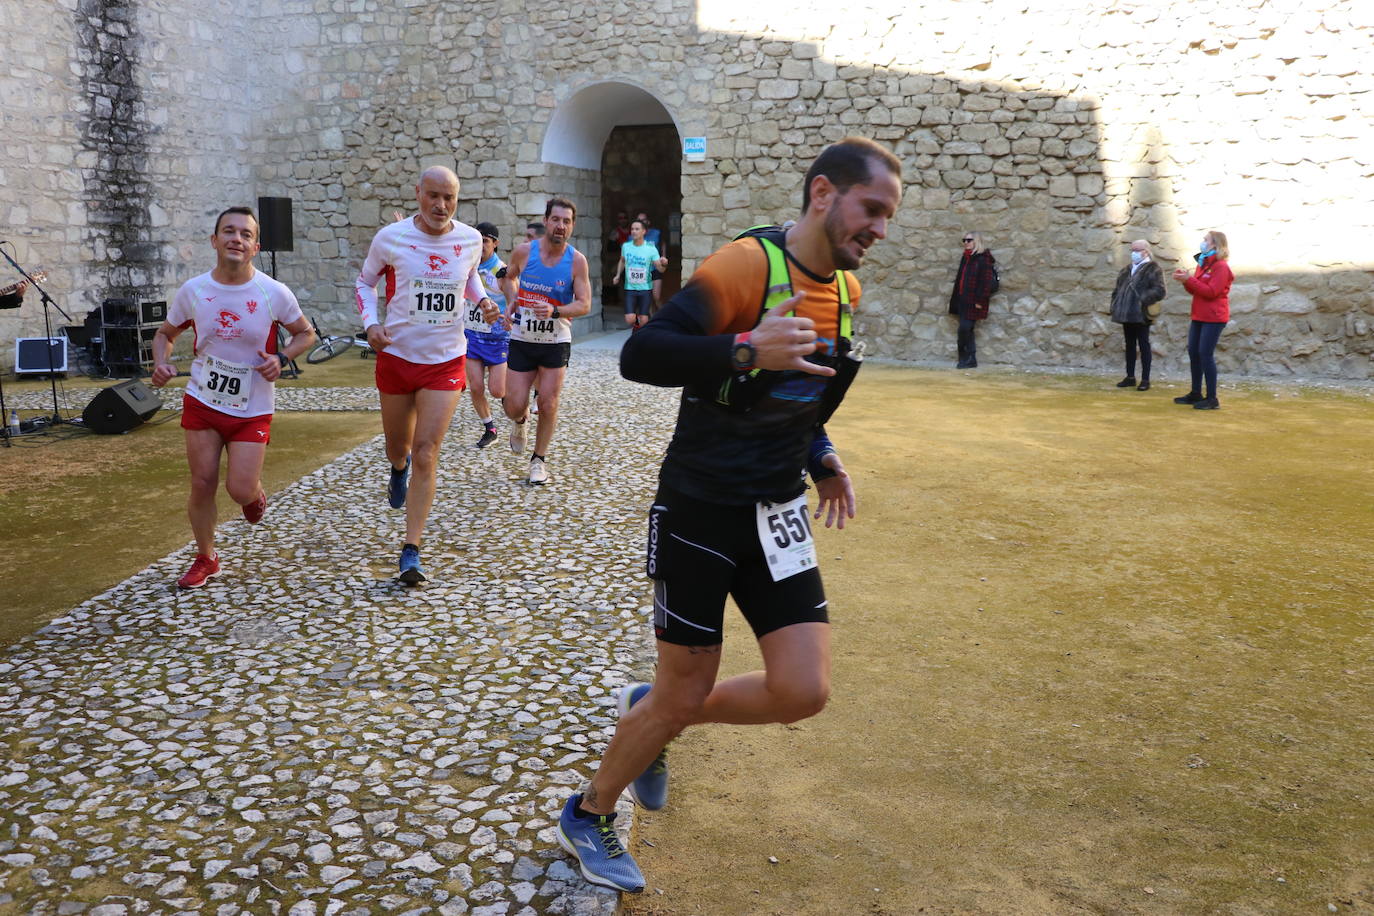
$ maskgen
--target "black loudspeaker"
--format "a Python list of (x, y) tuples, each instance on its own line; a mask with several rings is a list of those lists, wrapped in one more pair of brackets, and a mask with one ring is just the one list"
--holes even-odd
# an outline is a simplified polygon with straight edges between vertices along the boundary
[(139, 302), (140, 324), (161, 324), (166, 318), (167, 310), (166, 301), (155, 301), (151, 302)]
[(268, 252), (293, 252), (292, 199), (287, 197), (258, 197), (258, 216), (260, 227), (260, 245), (262, 250)]
[(83, 421), (87, 428), (102, 434), (121, 434), (133, 429), (153, 416), (161, 407), (161, 401), (153, 390), (139, 380), (128, 380), (102, 390), (92, 399), (83, 412)]
[(121, 297), (103, 299), (101, 307), (101, 322), (107, 326), (116, 326), (133, 325), (137, 323), (137, 301), (133, 298)]

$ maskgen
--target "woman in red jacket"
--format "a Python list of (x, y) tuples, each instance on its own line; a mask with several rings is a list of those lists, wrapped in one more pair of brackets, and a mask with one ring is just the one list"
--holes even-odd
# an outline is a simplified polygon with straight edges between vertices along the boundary
[[(1217, 343), (1229, 319), (1229, 292), (1234, 278), (1228, 264), (1229, 250), (1226, 235), (1213, 229), (1204, 236), (1196, 259), (1197, 267), (1193, 274), (1182, 268), (1175, 270), (1173, 276), (1192, 295), (1191, 318), (1188, 340), (1188, 349), (1191, 377), (1191, 388), (1188, 394), (1174, 399), (1175, 404), (1191, 405), (1196, 409), (1218, 409), (1217, 372), (1214, 354)], [(1202, 394), (1202, 382), (1205, 375), (1206, 395)]]
[(996, 281), (995, 259), (978, 232), (966, 232), (963, 236), (963, 252), (951, 294), (948, 311), (959, 318), (957, 337), (958, 361), (955, 368), (977, 368), (975, 332), (976, 322), (987, 318), (990, 298), (995, 291)]

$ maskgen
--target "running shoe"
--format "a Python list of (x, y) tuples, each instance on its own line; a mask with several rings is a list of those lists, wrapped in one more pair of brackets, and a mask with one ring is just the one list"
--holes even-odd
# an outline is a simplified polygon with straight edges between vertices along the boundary
[(267, 504), (267, 499), (265, 491), (260, 491), (258, 498), (251, 503), (242, 506), (242, 514), (249, 524), (257, 524), (263, 518)]
[(522, 454), (525, 448), (526, 439), (525, 422), (513, 423), (509, 438), (510, 448), (513, 454)]
[(1174, 398), (1173, 403), (1181, 405), (1193, 405), (1205, 399), (1201, 393), (1189, 391), (1186, 395)]
[[(628, 788), (632, 798), (639, 806), (648, 810), (660, 810), (666, 805), (668, 789), (668, 771), (666, 763), (666, 748), (664, 748), (644, 772), (632, 782)], [(651, 685), (647, 683), (632, 683), (621, 689), (618, 700), (619, 715), (623, 717), (630, 709), (650, 692)]]
[(544, 459), (537, 457), (532, 457), (530, 461), (530, 466), (528, 479), (528, 483), (532, 485), (541, 485), (546, 483), (549, 479), (549, 475), (547, 471)]
[(475, 445), (475, 449), (484, 449), (497, 439), (497, 434), (494, 427), (489, 426), (484, 428), (484, 432)]
[(399, 578), (401, 582), (412, 586), (423, 582), (427, 579), (421, 571), (419, 548), (411, 545), (405, 545), (402, 550), (399, 561)]
[(1194, 409), (1207, 410), (1212, 410), (1219, 409), (1219, 400), (1214, 396), (1206, 397), (1196, 402), (1192, 405)]
[(189, 589), (202, 587), (212, 578), (220, 575), (220, 566), (217, 553), (212, 557), (202, 554), (198, 554), (189, 570), (177, 580), (177, 587), (183, 589)]
[(582, 799), (582, 794), (575, 794), (568, 800), (560, 817), (556, 832), (560, 846), (578, 859), (584, 877), (591, 883), (630, 893), (641, 893), (644, 888), (643, 876), (633, 858), (622, 845), (614, 827), (615, 813), (584, 818), (576, 817), (576, 807)]
[(408, 455), (405, 467), (399, 471), (391, 467), (388, 488), (388, 498), (391, 508), (400, 509), (404, 507), (408, 490), (408, 477), (411, 464), (411, 460)]

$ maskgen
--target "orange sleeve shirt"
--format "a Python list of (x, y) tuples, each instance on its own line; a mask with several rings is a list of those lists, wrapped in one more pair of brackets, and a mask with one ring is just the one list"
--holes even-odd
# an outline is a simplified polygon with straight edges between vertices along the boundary
[[(751, 237), (731, 242), (707, 258), (692, 275), (688, 285), (698, 287), (696, 303), (701, 310), (697, 316), (706, 335), (746, 332), (758, 323), (768, 279), (768, 261), (760, 242)], [(797, 316), (811, 318), (822, 345), (819, 352), (833, 353), (838, 332), (839, 304), (837, 277), (822, 278), (812, 274), (789, 256), (788, 260), (794, 296), (801, 293), (804, 298), (794, 311)], [(860, 296), (860, 284), (852, 272), (846, 272), (848, 295), (851, 306), (856, 306)]]

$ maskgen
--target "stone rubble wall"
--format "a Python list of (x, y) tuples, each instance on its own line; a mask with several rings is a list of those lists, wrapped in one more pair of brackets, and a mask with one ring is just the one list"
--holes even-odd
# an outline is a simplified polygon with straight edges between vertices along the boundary
[[(644, 87), (670, 112), (683, 135), (708, 137), (707, 162), (682, 164), (683, 274), (740, 228), (796, 215), (802, 172), (821, 147), (851, 132), (888, 142), (905, 163), (906, 200), (860, 273), (865, 292), (859, 330), (880, 356), (952, 362), (954, 332), (946, 307), (963, 231), (980, 230), (1000, 263), (1003, 288), (979, 334), (983, 362), (1116, 370), (1121, 364), (1121, 334), (1105, 311), (1129, 241), (1147, 238), (1166, 269), (1185, 263), (1208, 228), (1228, 232), (1237, 282), (1219, 357), (1223, 374), (1374, 378), (1374, 271), (1358, 240), (1373, 237), (1374, 79), (1359, 62), (1374, 30), (1374, 10), (1347, 0), (1315, 10), (1291, 1), (1034, 4), (997, 1), (847, 6), (842, 20), (822, 2), (607, 2), (531, 12), (509, 0), (481, 0), (457, 10), (444, 4), (261, 0), (233, 20), (204, 3), (174, 14), (164, 0), (138, 5), (141, 99), (131, 102), (146, 141), (147, 206), (132, 213), (148, 276), (167, 286), (207, 264), (201, 223), (221, 202), (274, 194), (295, 199), (297, 251), (280, 256), (281, 276), (328, 328), (351, 324), (352, 280), (378, 226), (412, 205), (415, 174), (433, 162), (455, 166), (463, 182), (460, 219), (492, 219), (514, 238), (551, 193), (570, 194), (580, 206), (576, 238), (591, 262), (593, 294), (600, 290), (600, 174), (543, 162), (544, 130), (557, 109), (581, 89), (609, 80)], [(0, 77), (25, 105), (5, 113), (0, 211), (30, 258), (61, 264), (57, 285), (87, 297), (114, 269), (108, 227), (92, 226), (88, 171), (99, 177), (78, 123), (92, 96), (73, 51), (78, 0), (58, 0), (54, 15), (24, 34)], [(1186, 370), (1187, 295), (1174, 283), (1153, 334), (1159, 369), (1173, 375)], [(28, 303), (22, 321), (0, 314), (0, 345), (35, 323)], [(57, 140), (40, 112), (59, 110)]]
[[(214, 216), (229, 203), (253, 203), (253, 157), (249, 154), (259, 96), (250, 63), (257, 53), (252, 32), (220, 5), (202, 0), (175, 3), (170, 0), (52, 0), (40, 4), (0, 3), (0, 33), (6, 34), (6, 49), (0, 64), (0, 96), (5, 99), (0, 125), (0, 236), (14, 242), (16, 258), (27, 266), (47, 266), (51, 296), (78, 323), (107, 296), (135, 294), (145, 299), (169, 299), (182, 280), (208, 267)], [(0, 352), (9, 368), (14, 337), (43, 335), (43, 312), (38, 295), (30, 293), (21, 309), (0, 313)], [(7, 265), (0, 272), (0, 286), (13, 280)], [(54, 328), (68, 323), (53, 311)]]

